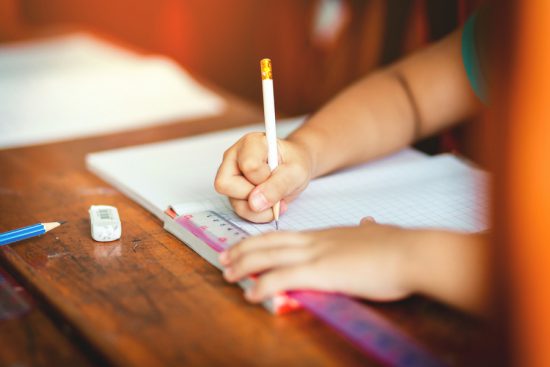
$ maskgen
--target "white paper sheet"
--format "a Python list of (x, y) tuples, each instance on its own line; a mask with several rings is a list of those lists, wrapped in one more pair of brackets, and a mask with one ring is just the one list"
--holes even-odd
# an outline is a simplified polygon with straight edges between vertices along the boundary
[(116, 47), (85, 34), (76, 35), (29, 43), (6, 45), (0, 46), (0, 148), (40, 143), (117, 131), (157, 124), (207, 116), (219, 113), (225, 104), (222, 99), (199, 85), (181, 68), (174, 61), (158, 56), (144, 57)]

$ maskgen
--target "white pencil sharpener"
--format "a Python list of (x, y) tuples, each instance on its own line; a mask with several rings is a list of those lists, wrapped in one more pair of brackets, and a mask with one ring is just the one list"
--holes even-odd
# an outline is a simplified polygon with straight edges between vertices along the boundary
[(102, 205), (92, 205), (89, 209), (91, 228), (91, 233), (93, 240), (101, 242), (107, 242), (116, 240), (121, 237), (121, 224), (118, 212), (116, 208), (112, 206)]

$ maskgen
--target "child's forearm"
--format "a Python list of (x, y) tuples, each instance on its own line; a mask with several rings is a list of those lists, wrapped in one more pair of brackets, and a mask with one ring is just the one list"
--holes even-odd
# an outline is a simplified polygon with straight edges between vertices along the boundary
[[(310, 118), (303, 127), (291, 135), (289, 139), (305, 146), (310, 154), (313, 165), (312, 171), (314, 177), (320, 176), (340, 168), (360, 163), (381, 156), (408, 145), (413, 141), (413, 131), (408, 103), (403, 97), (400, 85), (391, 77), (387, 71), (379, 71), (347, 89), (318, 113)], [(361, 104), (361, 98), (366, 102)]]
[(489, 294), (490, 255), (488, 242), (483, 235), (472, 235), (433, 230), (435, 231), (419, 231), (411, 244), (405, 271), (406, 277), (410, 282), (409, 287), (416, 292), (432, 297), (470, 312), (482, 314), (487, 310)]
[(312, 170), (314, 177), (323, 175), (340, 168), (360, 163), (376, 157), (381, 156), (408, 145), (413, 141), (414, 131), (412, 114), (407, 98), (397, 80), (393, 78), (388, 71), (384, 70), (373, 74), (347, 89), (307, 121), (303, 127), (290, 136), (290, 140), (304, 145), (310, 153), (313, 166)]
[(457, 31), (438, 43), (418, 52), (387, 68), (374, 73), (356, 83), (344, 91), (308, 120), (304, 126), (291, 135), (289, 139), (303, 144), (311, 156), (314, 176), (322, 175), (337, 169), (373, 159), (405, 147), (417, 139), (434, 133), (476, 112), (480, 105), (471, 89), (463, 68), (460, 47), (461, 32)]

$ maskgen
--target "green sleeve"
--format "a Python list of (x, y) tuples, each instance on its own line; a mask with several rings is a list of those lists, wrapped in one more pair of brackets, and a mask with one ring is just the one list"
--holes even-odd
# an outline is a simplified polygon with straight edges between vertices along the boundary
[(480, 38), (478, 28), (479, 17), (477, 12), (468, 18), (464, 26), (462, 36), (462, 57), (464, 66), (471, 86), (476, 95), (484, 102), (487, 102), (487, 97), (486, 84), (481, 65), (481, 61), (479, 49)]

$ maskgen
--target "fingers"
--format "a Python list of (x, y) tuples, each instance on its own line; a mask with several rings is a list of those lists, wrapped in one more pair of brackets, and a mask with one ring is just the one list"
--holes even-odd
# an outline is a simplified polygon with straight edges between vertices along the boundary
[(285, 213), (287, 212), (288, 208), (287, 200), (285, 199), (280, 201), (280, 213), (281, 217)]
[(235, 147), (233, 146), (226, 151), (222, 162), (217, 172), (214, 185), (217, 192), (228, 197), (238, 199), (246, 199), (255, 186), (251, 183), (242, 175), (237, 162), (237, 152)]
[(222, 253), (219, 259), (221, 264), (225, 266), (224, 277), (232, 283), (255, 274), (260, 274), (255, 280), (254, 286), (246, 291), (245, 296), (250, 302), (260, 302), (265, 299), (283, 291), (301, 289), (307, 289), (330, 290), (330, 282), (323, 281), (321, 263), (318, 258), (323, 247), (313, 246), (315, 237), (307, 233), (293, 232), (271, 232), (260, 236), (250, 237)]
[[(215, 181), (215, 187), (218, 192), (229, 197), (237, 199), (243, 199), (247, 198), (254, 187), (259, 184), (265, 181), (270, 177), (271, 173), (270, 169), (267, 163), (267, 145), (264, 133), (252, 133), (246, 135), (226, 151), (224, 154), (223, 160), (218, 170)], [(256, 208), (261, 204), (263, 209), (254, 209), (257, 211), (261, 211), (271, 206), (258, 202)]]
[(237, 281), (250, 275), (258, 274), (270, 269), (288, 266), (306, 262), (312, 258), (315, 254), (311, 247), (273, 247), (251, 252), (233, 262), (225, 269), (224, 273), (225, 279), (231, 282)]
[(256, 211), (261, 211), (271, 207), (276, 203), (301, 188), (307, 180), (307, 173), (304, 168), (299, 165), (288, 164), (286, 165), (282, 165), (276, 168), (267, 180), (252, 190), (249, 197), (249, 203), (251, 208)]
[(269, 207), (266, 209), (260, 211), (256, 211), (251, 209), (247, 200), (243, 200), (230, 198), (229, 200), (236, 214), (245, 219), (252, 222), (257, 223), (266, 223), (270, 222), (274, 220), (273, 210)]
[[(266, 223), (274, 221), (274, 214), (272, 208), (270, 207), (259, 212), (251, 209), (249, 203), (249, 201), (245, 200), (229, 198), (230, 203), (234, 210), (236, 214), (245, 219), (252, 222), (257, 223)], [(284, 200), (281, 200), (280, 213), (281, 217), (288, 209), (288, 206)]]
[(254, 274), (261, 273), (267, 270), (274, 269), (260, 277), (256, 286), (259, 290), (252, 291), (251, 296), (253, 301), (258, 301), (290, 285), (299, 286), (311, 283), (304, 283), (299, 274), (295, 274), (291, 271), (288, 273), (282, 269), (300, 269), (309, 267), (316, 255), (315, 247), (307, 245), (311, 244), (310, 237), (302, 233), (286, 232), (273, 232), (266, 235), (248, 238), (220, 255), (220, 261), (225, 267), (224, 276), (229, 282), (234, 282)]
[(254, 185), (258, 185), (268, 179), (272, 173), (267, 162), (267, 142), (264, 134), (255, 133), (253, 134), (249, 134), (242, 138), (242, 143), (238, 145), (237, 159), (238, 167), (246, 179)]
[[(283, 163), (272, 173), (267, 163), (267, 145), (264, 133), (252, 133), (246, 135), (224, 153), (224, 157), (216, 176), (214, 185), (217, 192), (228, 197), (235, 211), (240, 216), (255, 223), (265, 223), (273, 220), (273, 215), (270, 209), (278, 202), (282, 202), (283, 198), (289, 197), (287, 203), (295, 198), (305, 187), (309, 179), (307, 165), (299, 158), (289, 163)], [(289, 154), (291, 156), (301, 157), (298, 153)], [(282, 212), (287, 208), (283, 205)]]
[(286, 246), (304, 246), (310, 244), (311, 242), (308, 236), (302, 233), (294, 232), (272, 232), (259, 236), (249, 237), (231, 248), (220, 255), (220, 261), (224, 267), (236, 261), (248, 253), (269, 248), (278, 248)]
[(323, 281), (316, 274), (315, 265), (311, 263), (302, 264), (279, 268), (269, 272), (259, 277), (253, 287), (248, 289), (245, 293), (245, 297), (252, 302), (260, 302), (267, 298), (271, 297), (278, 293), (289, 290), (306, 289), (314, 289), (323, 290)]

